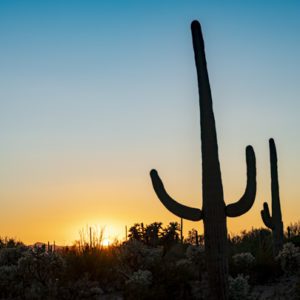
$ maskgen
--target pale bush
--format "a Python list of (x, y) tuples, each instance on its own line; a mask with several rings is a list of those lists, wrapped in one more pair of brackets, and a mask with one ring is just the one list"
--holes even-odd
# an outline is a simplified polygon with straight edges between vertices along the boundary
[(191, 261), (187, 259), (181, 259), (177, 261), (176, 261), (175, 265), (177, 266), (175, 267), (185, 267), (183, 268), (191, 266)]
[(142, 261), (142, 268), (145, 269), (150, 269), (156, 266), (160, 263), (162, 258), (163, 250), (162, 248), (143, 248), (141, 249)]
[(250, 268), (253, 264), (255, 260), (254, 256), (249, 252), (245, 252), (243, 253), (235, 254), (232, 258), (235, 265), (240, 268), (243, 269), (243, 268), (246, 270)]
[(119, 253), (118, 257), (123, 267), (126, 266), (130, 268), (126, 268), (128, 272), (135, 271), (139, 269), (151, 269), (158, 265), (161, 262), (163, 253), (163, 248), (159, 247), (155, 248), (147, 246), (141, 242), (134, 239), (131, 239), (119, 249)]
[(300, 270), (300, 251), (299, 247), (296, 247), (292, 242), (291, 244), (290, 242), (283, 245), (283, 249), (281, 250), (276, 258), (279, 261), (284, 272), (288, 274), (293, 274)]
[(250, 286), (248, 282), (249, 278), (249, 276), (245, 276), (241, 274), (240, 274), (235, 278), (229, 277), (229, 299), (232, 300), (242, 300), (240, 299), (246, 300), (250, 299)]
[(19, 259), (18, 264), (18, 272), (25, 288), (24, 289), (25, 296), (29, 299), (44, 299), (47, 295), (53, 298), (57, 297), (58, 293), (58, 289), (61, 275), (65, 266), (65, 262), (61, 255), (57, 253), (49, 253), (45, 252), (41, 249), (34, 249), (26, 252), (23, 257)]
[(138, 299), (147, 299), (147, 297), (151, 291), (150, 287), (152, 283), (152, 273), (148, 270), (141, 270), (141, 269), (131, 274), (129, 278), (125, 283), (125, 291), (124, 291), (126, 300), (127, 299), (133, 300)]
[(118, 257), (122, 265), (125, 266), (129, 267), (131, 269), (136, 270), (141, 267), (142, 267), (143, 261), (144, 256), (143, 253), (146, 247), (143, 243), (134, 239), (131, 239), (119, 249), (119, 253)]
[(148, 270), (139, 270), (136, 272), (134, 272), (126, 282), (126, 285), (135, 285), (147, 287), (147, 286), (151, 285), (152, 281), (152, 273)]

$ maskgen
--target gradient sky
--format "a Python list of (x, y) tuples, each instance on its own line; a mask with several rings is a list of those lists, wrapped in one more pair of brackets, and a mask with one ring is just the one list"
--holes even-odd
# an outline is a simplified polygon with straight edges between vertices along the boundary
[[(234, 202), (243, 194), (246, 182), (245, 146), (254, 145), (257, 159), (258, 187), (256, 202), (250, 212), (236, 219), (228, 219), (228, 231), (236, 233), (243, 229), (264, 226), (259, 216), (263, 201), (270, 201), (270, 183), (268, 139), (273, 136), (277, 145), (280, 188), (283, 218), (286, 225), (299, 219), (300, 203), (299, 179), (300, 175), (299, 101), (300, 93), (300, 1), (294, 1), (162, 1), (158, 0), (146, 1), (52, 1), (22, 1), (0, 0), (0, 165), (0, 235), (16, 237), (27, 243), (50, 240), (65, 245), (79, 238), (78, 231), (87, 225), (106, 226), (106, 237), (124, 237), (124, 226), (135, 222), (174, 221), (179, 219), (166, 210), (154, 194), (149, 176), (150, 168), (157, 168), (169, 193), (179, 201), (189, 206), (202, 207), (200, 133), (197, 87), (190, 29), (192, 19), (198, 19), (202, 25), (213, 97), (225, 198), (227, 204)], [(202, 222), (196, 223), (185, 221), (185, 230), (194, 227), (202, 231)]]

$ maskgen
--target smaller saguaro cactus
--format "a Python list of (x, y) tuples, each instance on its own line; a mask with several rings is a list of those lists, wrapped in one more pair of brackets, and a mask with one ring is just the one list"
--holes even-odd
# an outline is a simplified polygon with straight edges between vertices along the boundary
[(263, 205), (263, 209), (261, 212), (262, 219), (265, 225), (272, 230), (273, 240), (273, 252), (276, 257), (283, 246), (283, 226), (281, 210), (279, 192), (278, 172), (277, 165), (277, 156), (275, 143), (272, 137), (269, 141), (270, 158), (271, 176), (271, 185), (272, 207), (272, 216), (270, 215), (269, 206), (265, 201)]

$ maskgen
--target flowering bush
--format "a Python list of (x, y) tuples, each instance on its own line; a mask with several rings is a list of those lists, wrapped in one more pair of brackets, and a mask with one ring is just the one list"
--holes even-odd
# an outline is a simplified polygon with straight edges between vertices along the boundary
[(283, 248), (279, 253), (276, 259), (279, 260), (282, 268), (285, 273), (290, 274), (296, 273), (300, 268), (300, 248), (295, 246), (294, 244), (289, 242), (289, 243), (284, 244)]
[(246, 300), (250, 299), (250, 287), (248, 282), (249, 276), (245, 276), (241, 274), (240, 274), (235, 278), (229, 277), (229, 299), (232, 300), (242, 300), (240, 299)]

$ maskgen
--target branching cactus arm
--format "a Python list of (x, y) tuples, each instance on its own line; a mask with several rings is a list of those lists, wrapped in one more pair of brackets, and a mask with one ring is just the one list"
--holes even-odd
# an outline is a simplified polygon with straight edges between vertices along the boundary
[(187, 219), (193, 221), (198, 221), (202, 219), (202, 213), (200, 209), (192, 208), (181, 204), (176, 201), (169, 196), (165, 189), (161, 179), (160, 178), (156, 170), (151, 170), (150, 174), (154, 190), (155, 190), (156, 194), (160, 200), (168, 210), (177, 216), (181, 218)]
[(265, 201), (263, 205), (263, 210), (261, 210), (261, 216), (264, 223), (266, 227), (267, 227), (272, 230), (274, 229), (274, 223), (270, 214), (269, 208), (267, 203)]
[(255, 154), (253, 149), (252, 146), (247, 146), (246, 149), (246, 153), (247, 175), (247, 184), (246, 189), (243, 196), (240, 199), (240, 200), (232, 204), (227, 205), (226, 210), (226, 215), (229, 217), (236, 217), (240, 216), (244, 214), (249, 210), (250, 210), (255, 200), (256, 190), (256, 163)]

